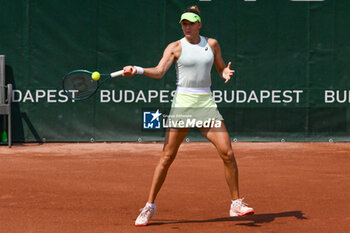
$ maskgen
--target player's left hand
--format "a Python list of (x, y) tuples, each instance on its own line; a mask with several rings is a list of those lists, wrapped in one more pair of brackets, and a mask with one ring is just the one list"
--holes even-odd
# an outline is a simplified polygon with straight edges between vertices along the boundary
[(230, 69), (231, 63), (230, 61), (227, 66), (228, 67), (225, 67), (222, 74), (223, 74), (223, 78), (225, 79), (225, 83), (226, 83), (230, 80), (232, 75), (234, 74), (235, 70), (232, 70)]

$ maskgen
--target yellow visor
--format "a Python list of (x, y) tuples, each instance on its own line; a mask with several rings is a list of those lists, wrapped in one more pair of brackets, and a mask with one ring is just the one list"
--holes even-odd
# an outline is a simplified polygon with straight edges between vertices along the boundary
[(197, 21), (201, 22), (201, 20), (200, 16), (194, 13), (190, 12), (185, 12), (187, 13), (183, 13), (181, 16), (181, 18), (179, 22), (180, 24), (183, 20), (187, 20), (193, 23)]

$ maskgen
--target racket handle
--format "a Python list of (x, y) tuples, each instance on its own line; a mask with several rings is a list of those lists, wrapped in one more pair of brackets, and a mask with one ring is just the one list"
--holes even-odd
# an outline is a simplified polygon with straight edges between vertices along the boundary
[(115, 77), (120, 76), (122, 75), (124, 71), (123, 70), (119, 70), (119, 71), (114, 72), (110, 74), (111, 77)]

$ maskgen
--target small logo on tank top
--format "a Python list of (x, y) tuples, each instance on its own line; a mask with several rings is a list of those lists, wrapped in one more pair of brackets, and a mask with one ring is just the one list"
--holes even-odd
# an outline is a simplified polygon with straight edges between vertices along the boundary
[(208, 47), (205, 47), (205, 51), (209, 50), (208, 49)]

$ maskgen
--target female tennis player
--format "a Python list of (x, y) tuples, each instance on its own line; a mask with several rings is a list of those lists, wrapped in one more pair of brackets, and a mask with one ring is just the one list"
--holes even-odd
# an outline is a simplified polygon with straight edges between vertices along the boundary
[[(184, 38), (169, 44), (165, 50), (159, 63), (156, 67), (150, 68), (144, 68), (137, 66), (128, 66), (124, 67), (124, 76), (130, 77), (136, 74), (143, 74), (149, 77), (157, 79), (161, 79), (173, 63), (175, 63), (177, 74), (177, 89), (172, 104), (171, 111), (169, 116), (183, 115), (183, 113), (190, 113), (203, 121), (208, 119), (221, 122), (221, 126), (212, 127), (200, 127), (200, 133), (213, 143), (223, 161), (225, 176), (231, 195), (232, 202), (230, 209), (230, 216), (242, 216), (255, 214), (253, 208), (248, 207), (239, 196), (238, 179), (238, 170), (232, 149), (229, 135), (224, 124), (223, 119), (219, 112), (211, 94), (211, 77), (210, 73), (213, 62), (219, 74), (227, 83), (231, 78), (235, 71), (230, 68), (231, 62), (226, 66), (223, 60), (220, 47), (218, 41), (214, 39), (204, 37), (199, 34), (202, 26), (200, 12), (197, 6), (192, 6), (184, 11), (181, 16), (180, 21), (184, 35)], [(181, 128), (172, 127), (167, 130), (162, 154), (159, 162), (155, 169), (148, 200), (135, 222), (135, 226), (143, 226), (147, 225), (151, 217), (156, 214), (155, 199), (164, 182), (169, 168), (176, 156), (179, 147), (190, 129), (185, 126)]]

